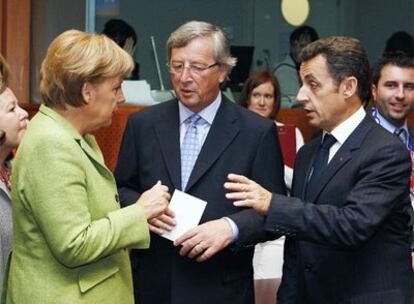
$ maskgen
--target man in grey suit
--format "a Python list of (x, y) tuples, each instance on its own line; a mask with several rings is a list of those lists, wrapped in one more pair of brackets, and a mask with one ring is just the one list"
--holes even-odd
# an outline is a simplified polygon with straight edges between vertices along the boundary
[(275, 124), (227, 100), (219, 90), (235, 61), (229, 53), (229, 43), (221, 29), (208, 23), (193, 21), (183, 25), (173, 32), (167, 42), (169, 71), (177, 99), (151, 107), (130, 117), (126, 127), (115, 174), (123, 206), (135, 202), (137, 197), (159, 179), (172, 190), (181, 190), (208, 202), (199, 225), (187, 232), (173, 243), (159, 236), (174, 226), (173, 214), (169, 212), (150, 222), (151, 245), (149, 250), (134, 252), (132, 257), (136, 303), (160, 304), (221, 303), (251, 304), (254, 300), (252, 258), (255, 243), (265, 240), (269, 237), (262, 229), (264, 217), (251, 209), (240, 210), (225, 198), (224, 182), (228, 173), (237, 172), (258, 180), (277, 193), (284, 193), (283, 164)]
[[(410, 181), (410, 193), (411, 201), (414, 207), (414, 142), (412, 129), (408, 127), (407, 116), (413, 113), (414, 101), (414, 57), (409, 57), (402, 53), (389, 53), (378, 60), (373, 69), (372, 78), (373, 82), (371, 87), (372, 97), (375, 105), (371, 110), (371, 114), (375, 121), (387, 130), (400, 138), (410, 153), (412, 164), (412, 171)], [(414, 270), (414, 238), (411, 246), (412, 254), (412, 266)]]
[(369, 69), (366, 53), (358, 40), (344, 37), (331, 37), (318, 40), (305, 47), (301, 54), (300, 76), (303, 83), (296, 98), (303, 104), (311, 125), (320, 127), (324, 132), (300, 150), (296, 159), (292, 192), (292, 197), (273, 194), (251, 180), (239, 175), (229, 175), (229, 182), (224, 185), (230, 191), (226, 196), (237, 206), (252, 207), (262, 214), (267, 214), (264, 229), (273, 234), (284, 233), (287, 237), (282, 281), (278, 294), (278, 304), (330, 304), (334, 303), (387, 304), (392, 303), (413, 304), (414, 274), (411, 268), (411, 250), (412, 228), (410, 224), (412, 209), (409, 196), (409, 181), (411, 170), (411, 160), (401, 141), (381, 127), (364, 111), (363, 104), (369, 97)]

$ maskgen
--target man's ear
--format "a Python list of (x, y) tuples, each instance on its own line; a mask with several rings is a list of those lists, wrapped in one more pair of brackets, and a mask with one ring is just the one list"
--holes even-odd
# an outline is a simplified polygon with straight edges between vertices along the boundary
[(353, 96), (357, 94), (358, 80), (353, 76), (349, 76), (351, 77), (347, 77), (341, 82), (342, 93), (345, 99), (348, 99)]
[(374, 84), (372, 84), (371, 87), (371, 92), (373, 101), (376, 102), (377, 98), (377, 86)]
[(219, 80), (220, 84), (223, 84), (226, 80), (229, 74), (230, 74), (229, 72), (229, 68), (226, 66), (221, 66), (219, 67), (220, 69)]
[(88, 82), (84, 82), (82, 86), (81, 91), (82, 96), (86, 104), (89, 104), (92, 99), (94, 92), (92, 84)]

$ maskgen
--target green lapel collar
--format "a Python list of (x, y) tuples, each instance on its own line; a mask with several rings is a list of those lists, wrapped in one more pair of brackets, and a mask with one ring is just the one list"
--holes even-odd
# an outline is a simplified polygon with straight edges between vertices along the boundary
[(112, 174), (106, 166), (104, 162), (103, 156), (97, 143), (93, 135), (87, 134), (82, 137), (72, 124), (67, 120), (55, 111), (44, 105), (40, 105), (39, 111), (53, 120), (62, 128), (64, 132), (70, 135), (78, 143), (81, 148), (88, 156), (92, 160), (107, 171)]

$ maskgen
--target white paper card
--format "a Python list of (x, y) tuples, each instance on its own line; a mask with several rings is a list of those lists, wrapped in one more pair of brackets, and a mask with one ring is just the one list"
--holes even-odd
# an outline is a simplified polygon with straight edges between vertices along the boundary
[(188, 194), (178, 190), (175, 190), (170, 201), (169, 208), (173, 210), (175, 214), (176, 225), (173, 230), (163, 234), (162, 236), (173, 241), (179, 237), (188, 230), (197, 226), (200, 220), (206, 206), (207, 202)]

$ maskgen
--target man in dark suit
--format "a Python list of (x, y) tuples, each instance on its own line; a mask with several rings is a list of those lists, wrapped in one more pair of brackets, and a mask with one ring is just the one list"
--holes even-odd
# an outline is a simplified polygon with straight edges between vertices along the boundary
[(262, 214), (266, 214), (265, 229), (270, 233), (284, 233), (287, 237), (282, 281), (278, 294), (278, 304), (292, 303), (301, 304), (363, 303), (368, 304), (394, 303), (407, 304), (413, 303), (414, 275), (411, 266), (410, 242), (412, 235), (410, 224), (412, 209), (409, 196), (410, 158), (401, 141), (378, 125), (365, 112), (362, 105), (369, 95), (368, 73), (369, 69), (366, 53), (358, 40), (344, 37), (330, 37), (313, 42), (304, 49), (301, 55), (300, 75), (302, 84), (297, 96), (302, 103), (311, 124), (322, 129), (322, 134), (303, 147), (299, 152), (296, 159), (292, 193), (290, 198), (269, 192), (251, 180), (239, 175), (229, 175), (229, 182), (224, 185), (230, 191), (227, 195), (237, 206), (252, 207)]
[(259, 180), (274, 191), (283, 194), (285, 190), (283, 179), (283, 163), (274, 123), (228, 101), (220, 92), (220, 86), (235, 63), (229, 52), (229, 43), (221, 29), (208, 23), (194, 21), (184, 24), (172, 33), (167, 43), (169, 69), (177, 99), (149, 108), (134, 115), (128, 120), (115, 173), (122, 203), (126, 205), (136, 201), (137, 196), (160, 179), (170, 190), (179, 189), (208, 202), (199, 226), (187, 232), (173, 243), (159, 236), (174, 226), (173, 213), (169, 211), (158, 218), (150, 221), (151, 239), (150, 250), (132, 253), (136, 302), (160, 304), (169, 303), (177, 304), (196, 303), (254, 303), (252, 259), (254, 244), (269, 238), (262, 228), (264, 217), (251, 209), (240, 210), (225, 198), (224, 182), (227, 174), (234, 171)]
[[(371, 108), (371, 114), (375, 121), (387, 130), (400, 138), (410, 153), (412, 164), (412, 171), (410, 181), (410, 195), (412, 204), (414, 205), (414, 142), (412, 129), (408, 127), (407, 117), (413, 112), (414, 102), (414, 57), (409, 57), (402, 53), (391, 53), (380, 58), (373, 69), (372, 77), (373, 81), (371, 88), (372, 96), (375, 106)], [(411, 246), (412, 252), (412, 266), (414, 270), (414, 238)]]

